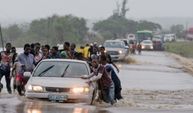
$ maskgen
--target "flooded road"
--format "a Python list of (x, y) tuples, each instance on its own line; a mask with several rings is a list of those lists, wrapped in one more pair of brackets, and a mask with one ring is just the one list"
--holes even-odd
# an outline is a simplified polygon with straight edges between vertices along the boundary
[(118, 105), (123, 107), (123, 106), (132, 108), (153, 109), (189, 109), (193, 109), (193, 76), (188, 73), (184, 72), (183, 66), (182, 66), (167, 53), (163, 52), (143, 52), (143, 54), (141, 55), (136, 55), (132, 56), (137, 62), (136, 64), (128, 65), (124, 64), (120, 64), (119, 67), (121, 68), (120, 77), (122, 81), (123, 89), (124, 101), (121, 101)]
[(0, 95), (0, 113), (192, 113), (193, 107), (193, 76), (183, 71), (183, 67), (176, 61), (166, 53), (162, 52), (143, 52), (142, 55), (136, 55), (130, 56), (138, 62), (135, 64), (118, 64), (120, 70), (119, 76), (122, 82), (123, 92), (122, 92), (124, 99), (119, 101), (113, 106), (108, 106), (104, 104), (101, 105), (96, 103), (96, 104), (92, 106), (84, 103), (55, 103), (43, 100), (30, 100), (23, 97), (18, 97), (16, 94), (8, 95), (4, 87), (3, 91)]
[(129, 65), (121, 65), (120, 63), (119, 67), (121, 67), (120, 77), (122, 80), (124, 90), (125, 89), (135, 89), (154, 90), (175, 90), (188, 89), (192, 89), (193, 87), (193, 78), (190, 74), (186, 73), (181, 69), (184, 68), (173, 59), (165, 53), (159, 52), (143, 52), (143, 54), (142, 55), (138, 55), (132, 56), (133, 58), (137, 60), (137, 64)]

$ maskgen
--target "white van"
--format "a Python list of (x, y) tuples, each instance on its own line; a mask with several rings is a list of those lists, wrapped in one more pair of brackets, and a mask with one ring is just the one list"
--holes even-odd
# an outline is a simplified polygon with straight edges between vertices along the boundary
[(176, 40), (176, 35), (174, 34), (165, 34), (164, 37), (164, 42), (172, 42)]

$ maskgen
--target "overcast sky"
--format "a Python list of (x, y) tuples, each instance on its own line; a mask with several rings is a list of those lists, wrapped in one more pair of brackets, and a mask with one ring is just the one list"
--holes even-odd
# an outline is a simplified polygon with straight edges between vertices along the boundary
[[(112, 14), (113, 9), (117, 8), (116, 7), (116, 1), (120, 1), (121, 2), (123, 0), (0, 0), (0, 19), (8, 19), (6, 18), (15, 19), (25, 19), (29, 20), (37, 18), (49, 16), (55, 14), (63, 15), (70, 14), (91, 19), (95, 19), (106, 18)], [(129, 13), (127, 15), (128, 17), (137, 18), (141, 18), (162, 17), (193, 17), (193, 0), (128, 0), (128, 6), (130, 9)]]

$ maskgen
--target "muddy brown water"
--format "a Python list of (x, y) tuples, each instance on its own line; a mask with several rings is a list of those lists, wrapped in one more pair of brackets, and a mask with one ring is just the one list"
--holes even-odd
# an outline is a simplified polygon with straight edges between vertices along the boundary
[[(4, 88), (2, 93), (0, 95), (0, 113), (192, 113), (193, 109), (193, 76), (183, 71), (181, 65), (163, 52), (143, 52), (142, 55), (136, 55), (130, 56), (136, 60), (138, 64), (118, 64), (120, 70), (119, 76), (122, 82), (123, 92), (124, 99), (120, 101), (114, 106), (106, 107), (102, 105), (100, 106), (92, 106), (82, 103), (53, 103), (48, 101), (40, 100), (29, 100), (24, 97), (18, 97), (16, 94), (12, 95), (8, 95), (5, 88)], [(4, 79), (1, 80), (5, 85)]]

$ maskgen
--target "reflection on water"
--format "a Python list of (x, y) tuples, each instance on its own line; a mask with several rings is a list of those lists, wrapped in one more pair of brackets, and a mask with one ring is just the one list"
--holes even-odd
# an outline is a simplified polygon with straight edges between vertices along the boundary
[(89, 110), (84, 108), (64, 108), (66, 107), (62, 108), (59, 108), (51, 106), (49, 108), (47, 107), (40, 109), (27, 108), (27, 113), (64, 113), (65, 110), (65, 113), (92, 113), (93, 111), (88, 112), (90, 111)]
[(83, 105), (82, 107), (78, 106), (79, 107), (73, 107), (73, 105), (66, 104), (64, 103), (60, 104), (56, 103), (38, 102), (38, 101), (36, 102), (26, 102), (21, 104), (16, 107), (16, 113), (65, 113), (63, 112), (68, 113), (91, 113), (95, 112), (96, 113), (94, 110), (89, 107), (88, 108)]
[(88, 110), (89, 109), (78, 108), (74, 108), (74, 109), (73, 113), (89, 113)]
[(119, 68), (122, 68), (124, 66), (121, 64), (117, 64), (118, 69)]
[(28, 109), (27, 112), (28, 113), (42, 113), (41, 110), (35, 109), (30, 109), (32, 110)]

